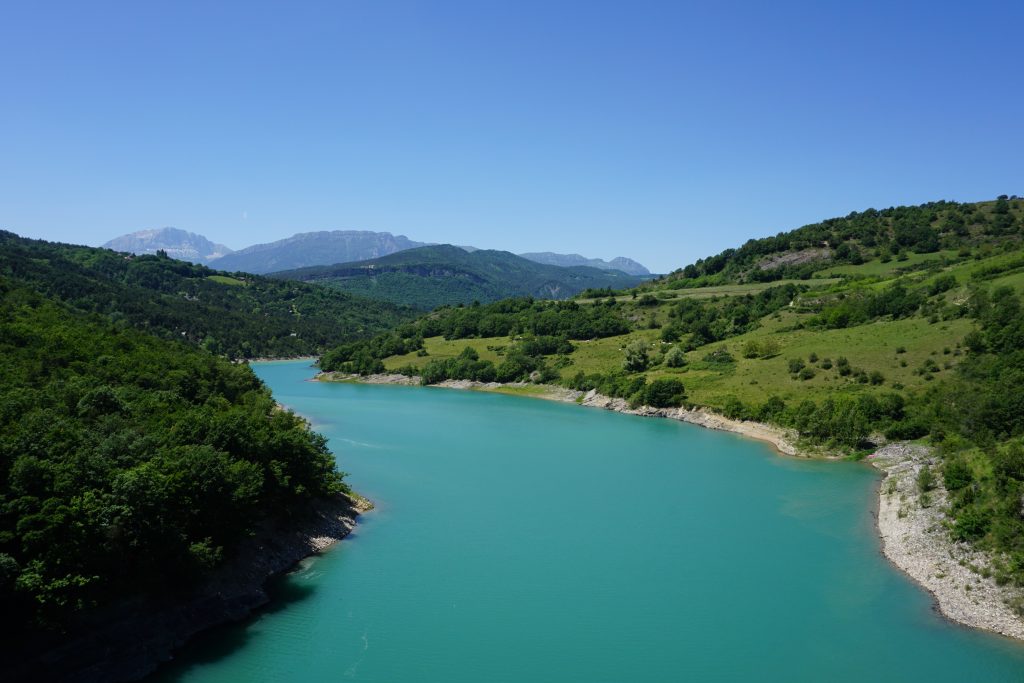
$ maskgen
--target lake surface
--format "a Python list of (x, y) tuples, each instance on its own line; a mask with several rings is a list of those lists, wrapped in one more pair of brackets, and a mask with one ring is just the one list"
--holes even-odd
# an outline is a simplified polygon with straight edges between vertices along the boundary
[(876, 474), (865, 465), (798, 461), (779, 457), (763, 444), (673, 421), (636, 417), (526, 398), (432, 388), (308, 383), (314, 372), (304, 361), (254, 365), (280, 402), (308, 418), (329, 440), (352, 486), (375, 501), (378, 509), (362, 517), (354, 535), (279, 583), (272, 608), (243, 624), (223, 628), (189, 645), (157, 678), (195, 682), (280, 681), (468, 682), (517, 681), (645, 682), (650, 681), (1024, 681), (1024, 646), (948, 623), (933, 610), (931, 598), (883, 559), (871, 519)]

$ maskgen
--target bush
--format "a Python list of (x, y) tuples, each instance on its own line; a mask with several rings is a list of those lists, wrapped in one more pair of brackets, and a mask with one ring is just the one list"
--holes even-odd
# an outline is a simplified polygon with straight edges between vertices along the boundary
[(721, 365), (734, 363), (735, 360), (725, 347), (719, 347), (704, 356), (704, 361), (712, 364)]
[(725, 416), (731, 419), (742, 420), (746, 420), (751, 419), (751, 412), (745, 404), (741, 400), (734, 396), (729, 396), (725, 401), (722, 411)]
[(788, 361), (788, 366), (790, 374), (796, 374), (805, 368), (805, 364), (803, 360), (798, 358), (793, 358)]
[(636, 340), (629, 343), (625, 349), (625, 357), (623, 363), (623, 368), (628, 372), (642, 372), (648, 368), (650, 364), (650, 359), (648, 353), (648, 344), (642, 340)]
[(686, 364), (686, 359), (685, 354), (682, 349), (676, 346), (674, 346), (665, 354), (664, 363), (667, 367), (674, 368), (684, 367)]
[(925, 465), (920, 469), (916, 478), (917, 487), (920, 493), (924, 494), (935, 488), (935, 478), (929, 466)]
[(685, 387), (678, 379), (672, 378), (657, 379), (646, 385), (638, 392), (635, 401), (637, 405), (645, 405), (658, 408), (680, 407), (685, 399)]
[(812, 368), (806, 367), (800, 371), (799, 376), (800, 380), (805, 381), (809, 380), (814, 378), (816, 373)]
[(945, 488), (950, 491), (954, 491), (962, 489), (970, 485), (973, 480), (973, 474), (968, 464), (961, 458), (953, 458), (945, 462), (943, 469), (943, 476)]

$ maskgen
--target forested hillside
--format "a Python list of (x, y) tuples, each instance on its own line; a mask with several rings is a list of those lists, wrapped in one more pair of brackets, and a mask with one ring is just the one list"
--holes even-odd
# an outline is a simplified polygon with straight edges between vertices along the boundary
[(27, 239), (0, 230), (0, 274), (16, 285), (23, 285), (64, 302), (77, 310), (102, 314), (117, 322), (148, 331), (161, 337), (189, 341), (219, 355), (238, 358), (316, 354), (337, 343), (371, 335), (412, 316), (408, 308), (295, 282), (288, 282), (244, 274), (232, 275), (159, 255), (132, 256), (107, 250)]
[(822, 268), (845, 264), (855, 266), (876, 258), (885, 263), (893, 260), (905, 261), (910, 254), (928, 254), (988, 243), (1019, 234), (1024, 213), (1024, 199), (1002, 195), (995, 201), (974, 203), (932, 202), (923, 205), (894, 207), (881, 210), (871, 209), (823, 221), (770, 237), (749, 240), (741, 246), (695, 262), (670, 274), (661, 283), (675, 288), (707, 286), (745, 282), (768, 282), (786, 278), (806, 279)]
[(943, 462), (918, 484), (926, 492), (940, 476), (952, 494), (950, 534), (994, 550), (999, 579), (1024, 584), (1024, 520), (1019, 503), (1024, 492), (1024, 360), (1024, 250), (1021, 200), (1007, 197), (976, 205), (940, 203), (857, 214), (754, 242), (629, 291), (590, 291), (571, 302), (503, 301), (488, 305), (445, 308), (370, 340), (342, 345), (323, 356), (323, 369), (359, 373), (386, 371), (419, 376), (427, 384), (449, 379), (546, 382), (623, 398), (635, 405), (708, 407), (731, 418), (763, 421), (796, 430), (807, 449), (862, 457), (886, 441), (923, 439), (935, 447)]
[(37, 632), (61, 632), (98, 607), (144, 594), (172, 598), (230, 557), (235, 547), (265, 517), (299, 514), (307, 502), (342, 491), (346, 488), (322, 437), (310, 432), (303, 419), (277, 408), (268, 391), (245, 364), (234, 364), (181, 341), (163, 340), (102, 316), (75, 311), (5, 277), (0, 277), (0, 504), (0, 605), (5, 651)]
[(430, 310), (443, 305), (469, 304), (475, 301), (486, 303), (509, 297), (528, 296), (549, 299), (565, 299), (589, 288), (629, 287), (641, 282), (640, 278), (617, 271), (582, 266), (562, 267), (537, 263), (507, 252), (488, 250), (467, 251), (451, 245), (438, 245), (406, 250), (378, 259), (274, 273), (274, 277), (318, 283), (353, 293), (411, 305), (423, 310)]

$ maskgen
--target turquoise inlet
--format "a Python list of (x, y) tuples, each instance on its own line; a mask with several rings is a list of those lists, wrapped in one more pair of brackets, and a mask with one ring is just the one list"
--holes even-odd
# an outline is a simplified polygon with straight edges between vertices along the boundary
[(432, 388), (315, 383), (308, 361), (254, 365), (280, 402), (305, 417), (326, 436), (352, 486), (377, 504), (348, 539), (277, 583), (272, 605), (249, 621), (214, 631), (189, 644), (156, 676), (157, 680), (222, 683), (248, 681), (498, 682), (799, 681), (1024, 681), (1024, 645), (948, 623), (933, 609), (932, 598), (884, 560), (872, 521), (877, 474), (864, 464), (803, 461), (779, 456), (758, 442), (673, 421), (635, 417), (534, 399)]

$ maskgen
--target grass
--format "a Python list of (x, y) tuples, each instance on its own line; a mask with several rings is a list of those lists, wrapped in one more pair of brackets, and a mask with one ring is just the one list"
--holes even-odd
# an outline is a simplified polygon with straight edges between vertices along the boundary
[(857, 276), (890, 278), (896, 276), (898, 270), (918, 265), (930, 261), (940, 261), (944, 259), (957, 259), (957, 251), (948, 250), (924, 254), (908, 253), (905, 261), (900, 261), (894, 256), (886, 264), (877, 258), (858, 265), (845, 265), (831, 266), (815, 273), (814, 278), (833, 278), (847, 276)]
[(478, 352), (481, 360), (490, 360), (496, 364), (500, 363), (502, 358), (497, 351), (500, 347), (506, 347), (513, 343), (508, 337), (499, 337), (476, 339), (446, 340), (441, 337), (435, 337), (424, 340), (424, 347), (427, 352), (428, 356), (419, 356), (417, 352), (387, 358), (384, 362), (385, 367), (389, 372), (405, 366), (422, 367), (432, 359), (444, 359), (457, 357), (469, 345)]
[[(896, 268), (957, 257), (955, 251), (930, 254), (910, 254), (907, 261), (882, 264), (878, 260), (855, 266), (842, 266), (821, 272), (865, 276), (857, 279), (821, 278), (799, 282), (817, 287), (799, 296), (797, 303), (762, 318), (754, 331), (690, 351), (684, 368), (668, 368), (660, 364), (647, 371), (648, 380), (666, 377), (680, 378), (692, 403), (718, 409), (731, 396), (756, 407), (775, 394), (787, 402), (819, 401), (833, 395), (921, 390), (954, 370), (961, 357), (957, 346), (974, 326), (974, 320), (960, 318), (932, 323), (922, 315), (900, 320), (885, 319), (845, 329), (806, 329), (801, 326), (814, 316), (814, 301), (860, 288), (878, 289), (889, 286), (897, 277)], [(669, 309), (678, 298), (706, 298), (752, 294), (786, 282), (718, 286), (689, 290), (656, 290), (657, 306), (640, 306), (631, 296), (617, 297), (626, 304), (626, 316), (641, 328), (629, 334), (587, 341), (574, 341), (575, 350), (569, 357), (571, 363), (559, 371), (563, 380), (582, 372), (589, 375), (622, 369), (625, 345), (638, 338), (647, 342), (653, 359), (673, 345), (660, 341), (660, 329), (649, 327), (652, 317), (657, 327), (667, 322)], [(960, 262), (901, 276), (920, 287), (945, 274), (955, 275), (958, 285), (943, 295), (946, 301), (959, 304), (965, 301), (979, 270), (995, 274), (982, 283), (987, 287), (1007, 285), (1024, 290), (1024, 272), (1012, 267), (1021, 256), (1021, 251), (978, 259), (961, 257)], [(422, 367), (428, 360), (455, 357), (467, 346), (473, 347), (482, 359), (501, 363), (500, 349), (515, 342), (507, 337), (447, 341), (438, 337), (425, 340), (426, 357), (413, 353), (384, 360), (389, 371), (408, 365)], [(771, 358), (744, 359), (742, 349), (747, 342), (769, 340), (775, 341), (780, 351)], [(736, 362), (719, 366), (702, 361), (704, 356), (717, 347), (726, 347)], [(800, 358), (815, 375), (803, 380), (789, 373), (789, 359)], [(881, 373), (884, 379), (880, 384), (862, 383), (856, 380), (856, 370)], [(837, 359), (845, 356), (855, 373), (844, 377), (838, 373)], [(530, 394), (543, 392), (529, 387), (510, 387), (507, 393)], [(918, 372), (928, 361), (938, 368), (937, 372)], [(833, 364), (829, 370), (822, 366), (826, 358)], [(809, 359), (813, 353), (819, 359), (812, 364)]]
[(205, 279), (222, 284), (232, 286), (245, 286), (246, 282), (240, 279), (228, 276), (218, 275), (210, 275)]

